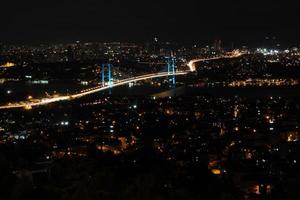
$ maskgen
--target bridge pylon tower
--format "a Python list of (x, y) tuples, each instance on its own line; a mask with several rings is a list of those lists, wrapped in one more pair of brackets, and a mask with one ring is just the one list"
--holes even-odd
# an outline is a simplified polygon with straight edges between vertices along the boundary
[(102, 64), (102, 70), (101, 68), (102, 73), (101, 74), (102, 86), (105, 87), (103, 86), (107, 86), (111, 87), (113, 83), (112, 80), (112, 74), (111, 69), (112, 71), (112, 65), (108, 63), (109, 64)]
[(176, 84), (176, 80), (175, 76), (176, 72), (176, 65), (175, 67), (176, 60), (174, 56), (172, 54), (170, 57), (166, 57), (167, 61), (168, 73), (169, 77), (170, 75), (171, 77), (169, 80), (173, 87), (174, 85), (174, 88)]

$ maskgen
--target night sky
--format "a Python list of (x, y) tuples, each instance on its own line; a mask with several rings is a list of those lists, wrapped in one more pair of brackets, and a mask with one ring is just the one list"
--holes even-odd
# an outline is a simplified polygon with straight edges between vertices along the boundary
[(298, 45), (300, 41), (300, 9), (296, 0), (277, 1), (273, 0), (221, 0), (217, 1), (197, 0), (184, 0), (180, 1), (162, 0), (92, 0), (7, 0), (1, 2), (0, 20), (1, 24), (0, 43), (21, 44), (72, 42), (77, 40), (86, 41), (125, 41), (140, 42), (148, 40), (156, 36), (165, 41), (175, 41), (183, 43), (191, 43), (208, 44), (215, 39), (219, 38), (228, 43), (233, 42), (240, 45), (259, 45), (265, 36), (276, 36), (284, 43)]

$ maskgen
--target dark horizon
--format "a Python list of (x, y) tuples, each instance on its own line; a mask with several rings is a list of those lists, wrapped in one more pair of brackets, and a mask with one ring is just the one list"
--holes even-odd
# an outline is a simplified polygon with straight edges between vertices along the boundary
[(211, 44), (214, 39), (221, 39), (226, 44), (257, 46), (263, 44), (264, 37), (276, 37), (285, 46), (300, 45), (300, 40), (298, 36), (300, 32), (300, 26), (297, 21), (300, 17), (300, 13), (296, 2), (276, 2), (268, 0), (263, 2), (255, 0), (250, 3), (232, 0), (227, 2), (187, 0), (183, 3), (168, 0), (163, 2), (155, 1), (135, 1), (125, 2), (118, 0), (106, 2), (100, 2), (95, 0), (75, 1), (64, 0), (55, 2), (47, 0), (42, 2), (33, 0), (23, 1), (11, 0), (2, 3), (4, 9), (0, 13), (3, 29), (0, 33), (0, 42), (6, 44), (23, 44), (30, 45), (44, 43), (70, 43), (78, 40), (89, 42), (125, 41), (139, 42), (150, 41), (155, 35), (162, 41), (172, 41), (185, 44), (198, 44), (202, 45)]

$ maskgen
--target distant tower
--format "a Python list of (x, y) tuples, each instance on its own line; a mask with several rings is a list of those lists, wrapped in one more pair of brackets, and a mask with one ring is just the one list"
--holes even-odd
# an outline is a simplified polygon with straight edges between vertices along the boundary
[(218, 42), (218, 51), (221, 51), (222, 49), (222, 41), (220, 39)]
[(153, 42), (153, 53), (156, 54), (159, 48), (158, 43), (159, 42), (158, 37), (154, 37)]
[(108, 85), (110, 88), (112, 85), (112, 79), (111, 68), (111, 64), (102, 64), (102, 78), (101, 76), (102, 80), (102, 85), (103, 87)]
[(219, 39), (218, 39), (214, 41), (214, 43), (213, 47), (216, 52), (220, 52), (221, 50), (222, 41)]
[(72, 62), (75, 61), (75, 52), (73, 48), (71, 47), (73, 46), (68, 46), (67, 51), (67, 56), (68, 62)]

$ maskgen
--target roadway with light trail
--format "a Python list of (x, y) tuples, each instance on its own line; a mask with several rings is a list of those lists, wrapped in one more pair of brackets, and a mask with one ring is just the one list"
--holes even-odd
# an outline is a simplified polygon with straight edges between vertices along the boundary
[[(54, 97), (52, 98), (46, 98), (39, 100), (36, 101), (38, 102), (23, 102), (1, 106), (0, 105), (0, 109), (4, 109), (25, 108), (30, 108), (32, 107), (44, 105), (56, 102), (63, 101), (71, 100), (79, 98), (95, 93), (106, 90), (112, 88), (128, 84), (132, 82), (135, 82), (150, 79), (164, 77), (173, 75), (174, 74), (170, 74), (167, 72), (163, 72), (161, 73), (148, 74), (144, 75), (135, 77), (122, 80), (115, 82), (110, 86), (109, 85), (105, 86), (101, 86), (88, 89), (80, 92), (80, 93), (72, 95)], [(190, 71), (177, 71), (174, 75), (179, 76), (180, 75), (185, 75)]]
[[(128, 84), (132, 82), (142, 81), (144, 80), (163, 77), (172, 76), (174, 74), (170, 73), (166, 72), (162, 72), (160, 73), (156, 73), (143, 75), (126, 79), (125, 79), (112, 83), (112, 85), (102, 86), (100, 86), (81, 91), (81, 92), (76, 94), (64, 96), (60, 96), (49, 98), (45, 98), (38, 100), (34, 100), (27, 102), (22, 102), (4, 105), (5, 106), (0, 106), (0, 109), (5, 109), (26, 108), (31, 109), (32, 107), (50, 104), (55, 102), (71, 100), (79, 98), (102, 91), (112, 88)], [(174, 75), (179, 76), (180, 75), (185, 75), (196, 70), (196, 66), (195, 63), (200, 62), (215, 60), (217, 60), (223, 58), (235, 58), (241, 56), (242, 54), (236, 52), (232, 54), (234, 55), (209, 58), (195, 59), (190, 61), (187, 65), (190, 69), (186, 71), (177, 71)]]
[(197, 71), (196, 70), (196, 63), (199, 62), (211, 61), (214, 60), (230, 58), (236, 58), (242, 56), (243, 54), (237, 51), (234, 51), (232, 54), (232, 55), (223, 56), (208, 58), (194, 59), (190, 61), (189, 62), (187, 65), (189, 68), (191, 72)]

